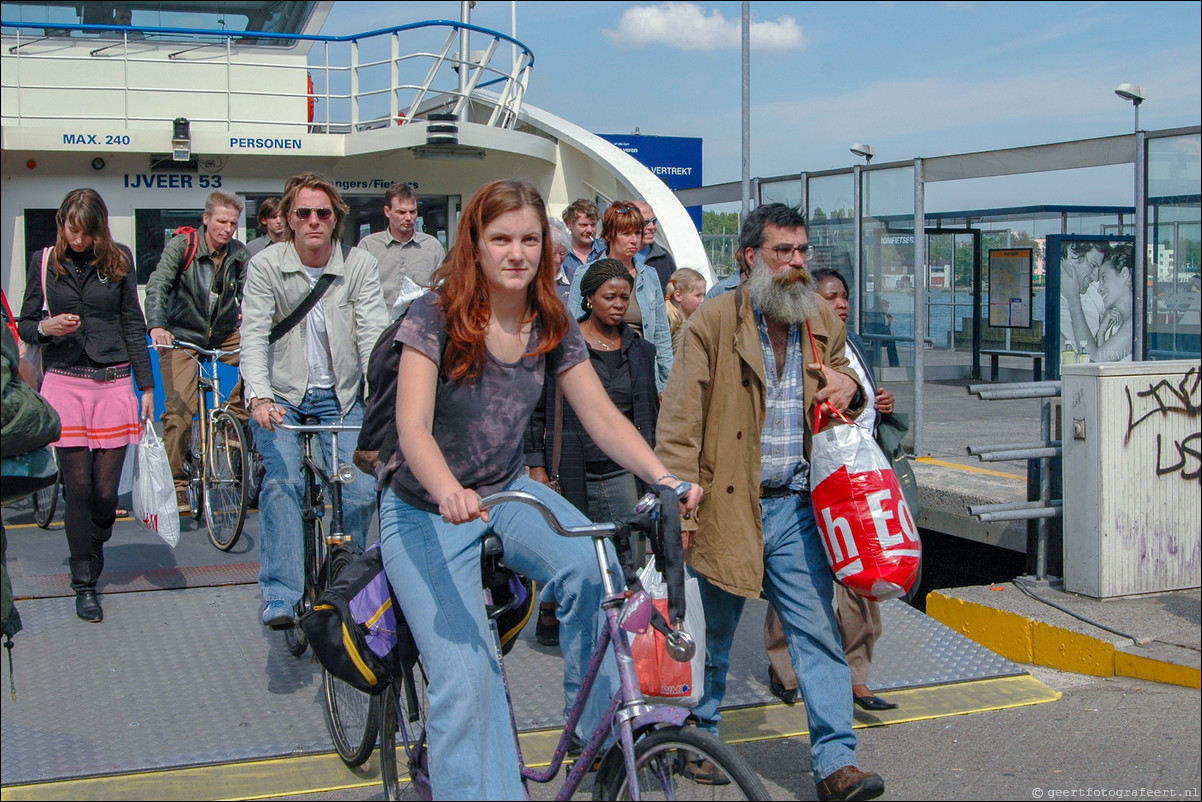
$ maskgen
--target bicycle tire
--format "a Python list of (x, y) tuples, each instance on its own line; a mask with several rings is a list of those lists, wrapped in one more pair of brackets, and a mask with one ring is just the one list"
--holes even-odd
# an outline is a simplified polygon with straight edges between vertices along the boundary
[(283, 629), (286, 644), (289, 651), (293, 656), (298, 658), (302, 656), (306, 650), (308, 645), (307, 637), (303, 629), (297, 624), (289, 628)]
[(244, 429), (240, 421), (227, 410), (220, 410), (213, 415), (208, 455), (204, 461), (205, 470), (202, 477), (205, 518), (210, 540), (218, 550), (227, 551), (233, 548), (241, 534), (249, 504), (248, 479), (250, 470)]
[(183, 460), (187, 481), (186, 491), (191, 512), (190, 517), (198, 520), (203, 508), (203, 455), (199, 454), (200, 442), (200, 424), (199, 419), (194, 418), (191, 426), (190, 445)]
[(33, 494), (34, 517), (38, 526), (43, 529), (49, 529), (53, 521), (60, 494), (60, 486), (61, 476), (56, 474), (55, 480), (52, 484)]
[[(642, 800), (671, 799), (690, 800), (731, 799), (757, 800), (769, 798), (759, 778), (730, 746), (711, 733), (691, 726), (670, 726), (652, 731), (635, 743), (635, 761)], [(594, 800), (628, 800), (630, 796), (625, 763), (620, 750), (612, 749), (602, 763), (594, 784)], [(702, 761), (707, 761), (714, 770), (713, 774), (698, 772)]]
[[(380, 705), (378, 697), (366, 693), (339, 679), (323, 669), (322, 674), (323, 696), (323, 712), (328, 730), (336, 750), (345, 764), (350, 767), (361, 766), (372, 753), (380, 730)], [(331, 582), (354, 561), (355, 555), (348, 550), (338, 549), (332, 558), (325, 574), (327, 584)]]
[(402, 760), (406, 766), (410, 784), (429, 786), (429, 777), (426, 751), (423, 737), (429, 708), (427, 690), (428, 681), (420, 658), (399, 676), (381, 696), (380, 747), (381, 775), (384, 786), (384, 799), (391, 801), (402, 799), (403, 788), (399, 768)]

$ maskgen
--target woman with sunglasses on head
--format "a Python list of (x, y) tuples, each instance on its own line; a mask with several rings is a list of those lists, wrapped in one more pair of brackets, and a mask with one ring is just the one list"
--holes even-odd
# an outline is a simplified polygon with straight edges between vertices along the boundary
[[(338, 237), (349, 209), (329, 179), (313, 172), (289, 178), (279, 212), (288, 224), (287, 241), (256, 254), (248, 267), (243, 306), (241, 369), (251, 420), (250, 427), (265, 469), (260, 499), (260, 587), (263, 599), (262, 624), (275, 630), (294, 626), (293, 607), (300, 601), (304, 585), (302, 530), (302, 487), (299, 434), (275, 428), (276, 423), (298, 424), (301, 416), (314, 416), (323, 424), (361, 425), (364, 412), (361, 394), (371, 351), (389, 319), (380, 284), (376, 258), (364, 250), (342, 246)], [(375, 506), (375, 485), (367, 475), (357, 471), (355, 480), (343, 487), (344, 530), (363, 548)], [(271, 330), (318, 291), (322, 293), (308, 313), (273, 343), (269, 342)], [(340, 437), (340, 461), (351, 463), (356, 440)], [(320, 438), (329, 465), (330, 437)]]
[[(482, 512), (480, 497), (502, 490), (523, 490), (543, 500), (566, 526), (584, 525), (588, 519), (564, 499), (526, 475), (523, 436), (548, 372), (553, 372), (589, 435), (606, 446), (606, 454), (647, 482), (677, 485), (634, 426), (609, 400), (589, 360), (585, 339), (556, 294), (554, 265), (545, 204), (533, 184), (503, 179), (483, 186), (465, 205), (448, 259), (434, 275), (435, 289), (413, 303), (396, 335), (402, 346), (398, 372), (397, 413), (398, 451), (381, 476), (390, 488), (381, 498), (381, 547), (387, 574), (410, 626), (429, 677), (429, 765), (435, 799), (523, 799), (513, 728), (486, 615), (480, 577), (481, 541), (490, 530), (503, 540), (506, 566), (549, 588), (560, 604), (565, 701), (574, 698), (597, 640), (602, 585), (591, 540), (558, 537), (534, 508), (510, 502)], [(585, 709), (582, 731), (594, 730), (617, 686), (616, 666), (606, 659)], [(695, 486), (685, 498), (690, 510), (702, 495)], [(620, 571), (608, 546), (611, 570)]]
[[(40, 391), (61, 417), (62, 436), (54, 445), (67, 499), (64, 526), (70, 551), (69, 567), (78, 618), (99, 623), (104, 615), (95, 591), (104, 564), (103, 545), (111, 536), (115, 519), (119, 484), (127, 446), (140, 440), (141, 425), (152, 414), (154, 381), (146, 343), (147, 329), (137, 294), (137, 284), (129, 249), (112, 241), (106, 205), (94, 189), (76, 189), (65, 197), (56, 216), (57, 234), (55, 247), (35, 252), (29, 266), (19, 330), (23, 341), (42, 344), (42, 362), (46, 373)], [(130, 373), (141, 391), (140, 402), (131, 386)]]
[[(656, 387), (662, 392), (673, 363), (673, 356), (670, 326), (663, 298), (662, 286), (655, 270), (645, 264), (644, 257), (639, 252), (642, 247), (645, 223), (643, 216), (632, 202), (619, 201), (612, 204), (603, 214), (601, 237), (608, 247), (605, 256), (616, 260), (626, 267), (635, 285), (631, 303), (624, 321), (638, 334), (650, 341), (656, 348)], [(573, 276), (568, 303), (568, 309), (579, 309), (582, 299), (580, 286), (585, 270), (578, 268)]]

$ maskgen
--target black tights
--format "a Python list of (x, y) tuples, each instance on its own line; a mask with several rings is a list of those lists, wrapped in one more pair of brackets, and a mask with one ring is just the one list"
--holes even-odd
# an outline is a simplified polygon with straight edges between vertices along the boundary
[(56, 452), (65, 487), (65, 510), (64, 521), (71, 561), (88, 561), (93, 553), (93, 540), (108, 540), (116, 516), (115, 512), (126, 447), (92, 450), (83, 447), (57, 448)]

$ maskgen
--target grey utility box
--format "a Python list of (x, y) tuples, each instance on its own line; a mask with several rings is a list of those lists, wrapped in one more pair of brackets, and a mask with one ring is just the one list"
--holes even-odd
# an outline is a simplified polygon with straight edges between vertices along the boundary
[(1202, 428), (1199, 362), (1183, 360), (1158, 362), (1095, 363), (1063, 366), (1063, 506), (1064, 580), (1066, 590), (1100, 598), (1192, 588), (1202, 585)]

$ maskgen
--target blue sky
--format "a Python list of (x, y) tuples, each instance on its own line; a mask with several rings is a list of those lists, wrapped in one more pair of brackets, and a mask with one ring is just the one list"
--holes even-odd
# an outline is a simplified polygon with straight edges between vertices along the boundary
[[(881, 162), (1120, 134), (1133, 130), (1133, 109), (1112, 92), (1123, 81), (1143, 85), (1148, 98), (1140, 108), (1140, 126), (1149, 130), (1199, 124), (1202, 119), (1202, 4), (1195, 2), (827, 2), (752, 2), (751, 112), (753, 177), (843, 167), (856, 161), (848, 149), (853, 142), (870, 142)], [(741, 165), (740, 3), (518, 2), (516, 36), (536, 54), (528, 101), (595, 132), (704, 137), (704, 183), (739, 180)], [(330, 35), (361, 32), (423, 19), (458, 19), (459, 2), (387, 3), (338, 2), (322, 31)], [(511, 3), (477, 2), (472, 23), (509, 32)], [(1043, 202), (1073, 202), (1067, 197)]]

